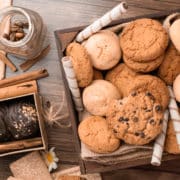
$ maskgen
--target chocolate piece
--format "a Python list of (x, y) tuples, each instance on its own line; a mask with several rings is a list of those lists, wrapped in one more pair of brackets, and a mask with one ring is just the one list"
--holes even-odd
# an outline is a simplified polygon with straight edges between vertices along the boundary
[(119, 120), (119, 122), (128, 122), (130, 120), (128, 118), (120, 117)]
[(157, 123), (153, 120), (155, 119), (150, 119), (149, 122), (151, 125), (155, 125)]
[(140, 136), (141, 138), (145, 138), (145, 134), (142, 132), (135, 132), (136, 137), (137, 136)]
[(22, 139), (34, 137), (37, 135), (39, 128), (38, 123), (38, 119), (36, 110), (34, 105), (30, 103), (20, 102), (16, 102), (12, 104), (10, 104), (9, 108), (8, 117), (5, 122), (7, 126), (8, 129), (14, 138), (18, 140), (18, 139)]
[(132, 92), (131, 95), (132, 97), (133, 95), (133, 97), (137, 95), (137, 93), (136, 92)]
[(162, 106), (159, 105), (155, 106), (156, 113), (157, 112), (161, 112), (162, 110)]

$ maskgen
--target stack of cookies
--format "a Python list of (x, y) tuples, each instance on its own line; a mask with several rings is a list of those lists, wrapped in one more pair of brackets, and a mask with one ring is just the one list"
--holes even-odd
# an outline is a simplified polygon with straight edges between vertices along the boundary
[(160, 23), (157, 21), (150, 19), (138, 19), (126, 27), (125, 28), (120, 36), (120, 41), (121, 47), (123, 51), (123, 59), (127, 66), (135, 71), (140, 72), (144, 72), (144, 73), (152, 71), (156, 69), (162, 62), (164, 57), (164, 53), (168, 44), (168, 37), (167, 33)]
[(180, 55), (173, 44), (169, 41), (169, 35), (163, 27), (161, 23), (156, 20), (143, 18), (136, 20), (130, 23), (125, 27), (120, 36), (109, 30), (103, 30), (93, 35), (81, 44), (73, 42), (67, 46), (66, 55), (71, 56), (73, 67), (75, 72), (78, 85), (82, 91), (82, 98), (85, 109), (88, 113), (88, 117), (84, 118), (80, 124), (78, 130), (79, 136), (82, 142), (92, 151), (98, 153), (110, 153), (118, 149), (122, 143), (134, 145), (144, 145), (151, 142), (161, 133), (164, 113), (169, 103), (169, 92), (166, 84), (172, 85), (175, 79), (180, 72)]

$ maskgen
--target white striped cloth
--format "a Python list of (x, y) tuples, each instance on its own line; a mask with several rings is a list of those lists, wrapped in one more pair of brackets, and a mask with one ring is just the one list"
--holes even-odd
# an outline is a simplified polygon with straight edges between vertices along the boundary
[(178, 146), (180, 150), (180, 116), (177, 104), (175, 98), (172, 88), (173, 87), (168, 86), (169, 91), (170, 95), (170, 99), (169, 108), (171, 119), (172, 120), (175, 132)]
[(151, 160), (151, 164), (155, 166), (160, 166), (161, 164), (161, 162), (164, 146), (166, 136), (166, 132), (168, 123), (169, 116), (169, 112), (167, 109), (164, 114), (163, 125), (161, 134), (157, 137), (154, 144), (152, 158)]

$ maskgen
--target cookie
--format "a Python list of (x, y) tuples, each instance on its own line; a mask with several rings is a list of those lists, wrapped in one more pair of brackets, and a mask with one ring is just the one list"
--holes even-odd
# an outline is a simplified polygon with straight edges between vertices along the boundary
[(161, 132), (162, 128), (163, 118), (163, 110), (161, 104), (160, 104), (156, 102), (154, 97), (153, 96), (150, 92), (146, 91), (147, 92), (140, 92), (142, 93), (134, 92), (130, 95), (122, 100), (115, 100), (110, 104), (107, 115), (107, 119), (109, 127), (111, 128), (117, 138), (124, 140), (126, 143), (136, 145), (143, 145), (148, 143), (158, 136), (157, 135)]
[(86, 49), (91, 58), (92, 63), (95, 68), (101, 70), (105, 70), (109, 69), (113, 67), (120, 61), (121, 57), (121, 52), (119, 40), (118, 36), (114, 33), (110, 31), (106, 30), (102, 30), (104, 31), (99, 31), (99, 32), (91, 36), (87, 41), (84, 46)]
[(165, 110), (169, 103), (169, 92), (167, 87), (163, 81), (157, 77), (150, 75), (140, 75), (142, 76), (137, 76), (134, 81), (132, 85), (130, 87), (129, 85), (128, 94), (130, 94), (132, 92), (136, 91), (140, 92), (144, 91), (148, 91), (151, 92), (155, 99), (157, 101), (161, 104), (162, 104), (164, 110)]
[(174, 129), (173, 123), (172, 120), (169, 120), (168, 125), (166, 138), (164, 150), (169, 153), (172, 154), (180, 154), (180, 150), (177, 143), (176, 136)]
[(177, 21), (176, 19), (170, 27), (169, 30), (169, 34), (172, 41), (174, 45), (180, 54), (180, 36), (179, 32), (180, 26), (180, 19), (177, 19)]
[(89, 85), (92, 81), (93, 77), (93, 70), (90, 58), (87, 52), (83, 46), (77, 43), (73, 42), (74, 43), (69, 44), (66, 50), (66, 55), (72, 57), (72, 63), (73, 67), (76, 77), (78, 84), (79, 87), (85, 87)]
[(89, 112), (94, 115), (105, 116), (106, 114), (109, 102), (114, 99), (120, 99), (121, 97), (121, 96), (117, 88), (111, 83), (107, 81), (103, 80), (95, 80), (89, 86), (84, 89), (82, 97), (84, 106), (87, 110)]
[(88, 148), (94, 152), (99, 153), (109, 153), (114, 151), (119, 147), (120, 143), (119, 139), (116, 138), (112, 132), (108, 127), (108, 125), (105, 119), (99, 116), (92, 116), (83, 120), (80, 124), (78, 128), (78, 130), (79, 136), (82, 142), (88, 146)]
[(117, 87), (120, 92), (123, 96), (124, 97), (126, 97), (128, 94), (128, 85), (130, 85), (133, 81), (136, 76), (140, 75), (140, 73), (137, 73), (132, 70), (129, 68), (123, 63), (122, 63), (118, 65), (111, 70), (107, 72), (105, 79), (109, 81)]
[(125, 56), (134, 60), (134, 61), (143, 62), (150, 61), (153, 59), (155, 59), (163, 54), (168, 44), (168, 35), (164, 28), (163, 27), (158, 21), (150, 19), (142, 18), (144, 19), (139, 19), (134, 21), (125, 27), (123, 31), (120, 36), (120, 44), (123, 52)]
[(173, 89), (174, 95), (176, 99), (176, 101), (180, 103), (180, 73), (176, 78), (174, 82), (173, 83)]
[(175, 48), (173, 44), (171, 44), (168, 48), (165, 54), (164, 60), (163, 61), (159, 68), (158, 72), (158, 76), (165, 81), (168, 85), (172, 85), (173, 83), (173, 82), (178, 74), (180, 74), (180, 54)]
[(162, 62), (164, 58), (164, 54), (159, 57), (151, 61), (145, 62), (139, 62), (135, 61), (132, 59), (125, 56), (123, 56), (123, 59), (126, 65), (133, 70), (137, 72), (141, 72), (144, 73), (150, 72), (158, 68)]
[(93, 80), (103, 79), (103, 75), (102, 72), (95, 69), (93, 69)]

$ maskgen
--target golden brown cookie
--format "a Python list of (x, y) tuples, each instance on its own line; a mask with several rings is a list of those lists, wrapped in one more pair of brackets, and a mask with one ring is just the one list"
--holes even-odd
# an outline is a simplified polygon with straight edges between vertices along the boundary
[(123, 63), (122, 63), (118, 65), (111, 70), (107, 72), (105, 79), (109, 81), (117, 87), (120, 92), (123, 96), (124, 97), (128, 95), (128, 89), (127, 91), (129, 84), (130, 86), (136, 76), (141, 74), (135, 72), (129, 68)]
[(161, 24), (157, 21), (156, 20), (143, 18), (144, 19), (139, 19), (134, 21), (125, 27), (123, 31), (120, 36), (120, 43), (122, 50), (126, 57), (133, 59), (135, 61), (141, 62), (152, 61), (150, 60), (155, 59), (158, 57), (163, 54), (168, 44), (168, 35), (167, 33)]
[(133, 70), (137, 72), (140, 72), (145, 73), (150, 72), (158, 68), (162, 62), (164, 57), (164, 54), (159, 57), (151, 61), (145, 62), (139, 62), (135, 61), (132, 59), (125, 56), (123, 56), (123, 59), (126, 65)]
[(77, 43), (73, 42), (74, 43), (69, 44), (66, 50), (66, 55), (72, 57), (72, 61), (73, 69), (74, 69), (78, 84), (79, 87), (85, 87), (89, 85), (92, 81), (93, 77), (93, 69), (92, 67), (90, 58), (85, 49), (83, 46)]
[(84, 89), (82, 97), (84, 106), (88, 112), (89, 112), (94, 115), (105, 116), (106, 114), (109, 102), (114, 99), (120, 99), (121, 97), (121, 95), (116, 87), (111, 83), (107, 81), (103, 80), (94, 80), (89, 86)]
[(172, 85), (173, 83), (173, 82), (178, 74), (180, 74), (180, 54), (175, 48), (173, 44), (171, 44), (168, 48), (165, 54), (164, 60), (163, 61), (159, 68), (158, 72), (158, 76), (165, 81), (168, 85)]
[(113, 131), (116, 137), (123, 140), (127, 143), (130, 144), (139, 145), (143, 145), (148, 143), (154, 139), (161, 131), (162, 130), (163, 116), (163, 110), (161, 105), (155, 101), (153, 96), (150, 92), (146, 91), (147, 92), (140, 92), (142, 93), (134, 92), (130, 95), (122, 100), (115, 100), (110, 104), (107, 116), (108, 125)]
[(153, 96), (154, 96), (156, 101), (157, 101), (161, 104), (162, 104), (164, 110), (165, 110), (169, 103), (169, 92), (167, 87), (163, 81), (157, 77), (150, 75), (140, 75), (142, 76), (137, 76), (134, 81), (132, 85), (130, 87), (129, 85), (128, 94), (129, 94), (134, 91), (143, 92), (143, 91), (147, 91), (151, 92)]
[(91, 58), (92, 63), (95, 68), (101, 70), (105, 70), (109, 69), (113, 67), (120, 61), (121, 57), (121, 51), (120, 46), (119, 39), (117, 35), (111, 31), (107, 30), (103, 30), (101, 31), (100, 31), (91, 36), (87, 41), (84, 46), (86, 49)]
[(78, 129), (79, 136), (82, 142), (88, 146), (91, 151), (98, 153), (109, 153), (114, 151), (119, 147), (120, 143), (119, 139), (116, 138), (112, 132), (108, 127), (107, 121), (103, 118), (99, 116), (90, 116), (82, 121), (79, 126)]
[(93, 69), (93, 80), (103, 79), (103, 75), (102, 72), (95, 69)]
[(180, 150), (177, 143), (176, 136), (174, 129), (172, 120), (169, 120), (168, 125), (166, 138), (164, 150), (169, 153), (174, 154), (180, 154)]

